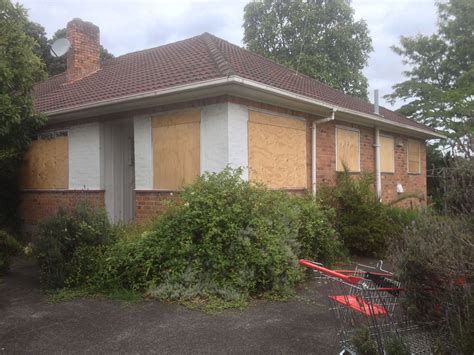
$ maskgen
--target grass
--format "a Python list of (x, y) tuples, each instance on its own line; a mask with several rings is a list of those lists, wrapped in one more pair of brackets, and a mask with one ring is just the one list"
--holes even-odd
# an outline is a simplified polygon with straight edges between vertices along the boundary
[(53, 304), (70, 301), (77, 299), (103, 299), (120, 301), (128, 304), (141, 302), (145, 299), (142, 294), (137, 292), (123, 289), (112, 290), (106, 293), (97, 292), (93, 290), (85, 288), (63, 288), (55, 290), (48, 290), (46, 293), (48, 303)]
[(209, 314), (217, 314), (223, 312), (225, 309), (234, 308), (242, 310), (248, 307), (249, 303), (248, 301), (243, 299), (232, 301), (225, 300), (215, 297), (211, 296), (206, 299), (195, 298), (195, 299), (178, 302), (182, 305), (189, 309), (202, 311)]

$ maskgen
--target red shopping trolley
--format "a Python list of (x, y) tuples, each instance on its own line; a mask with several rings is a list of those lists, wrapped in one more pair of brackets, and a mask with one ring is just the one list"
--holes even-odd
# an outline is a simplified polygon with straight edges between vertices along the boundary
[(409, 349), (412, 354), (431, 354), (432, 339), (429, 333), (406, 318), (400, 306), (400, 302), (404, 295), (403, 289), (392, 273), (385, 270), (381, 261), (376, 267), (372, 267), (358, 264), (353, 270), (334, 270), (326, 268), (321, 264), (316, 262), (302, 259), (299, 264), (314, 270), (326, 285), (329, 292), (328, 298), (330, 302), (330, 308), (334, 313), (339, 326), (338, 333), (342, 350), (340, 354), (356, 354), (355, 337), (359, 329), (367, 329), (369, 339), (374, 343), (379, 354), (386, 354), (385, 349), (388, 343), (395, 340), (403, 343), (404, 347)]

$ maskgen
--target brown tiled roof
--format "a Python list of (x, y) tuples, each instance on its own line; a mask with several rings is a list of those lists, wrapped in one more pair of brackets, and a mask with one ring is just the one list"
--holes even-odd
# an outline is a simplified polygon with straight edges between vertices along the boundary
[[(75, 82), (67, 83), (65, 73), (54, 76), (35, 87), (35, 105), (38, 110), (45, 112), (137, 94), (218, 78), (235, 75), (298, 94), (319, 100), (345, 108), (369, 114), (373, 113), (373, 105), (361, 99), (344, 94), (310, 77), (296, 73), (261, 56), (209, 34), (204, 34), (177, 42), (150, 49), (128, 54), (103, 62), (100, 70)], [(384, 118), (400, 123), (424, 129), (430, 128), (382, 107), (379, 112)]]

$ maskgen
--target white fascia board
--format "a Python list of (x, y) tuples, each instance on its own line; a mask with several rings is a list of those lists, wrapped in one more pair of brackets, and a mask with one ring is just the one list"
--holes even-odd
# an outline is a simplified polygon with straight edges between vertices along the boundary
[(284, 97), (289, 97), (294, 99), (300, 101), (312, 104), (332, 110), (345, 113), (357, 117), (366, 118), (386, 126), (393, 126), (421, 133), (432, 138), (445, 138), (447, 137), (439, 133), (405, 124), (396, 122), (386, 119), (381, 116), (373, 114), (369, 114), (354, 110), (349, 109), (336, 105), (329, 104), (323, 101), (315, 99), (302, 95), (291, 92), (248, 79), (244, 79), (237, 76), (235, 80), (239, 85), (255, 88), (275, 94)]
[(216, 79), (208, 80), (190, 84), (174, 86), (170, 88), (151, 91), (137, 94), (129, 95), (88, 103), (78, 105), (44, 112), (48, 117), (50, 117), (85, 110), (107, 106), (132, 101), (137, 101), (151, 98), (158, 97), (194, 90), (227, 84), (229, 82), (229, 78), (220, 78)]
[(225, 90), (216, 91), (222, 95), (230, 93), (232, 84), (246, 88), (266, 93), (275, 96), (293, 101), (307, 104), (316, 108), (321, 108), (338, 111), (354, 117), (364, 118), (373, 121), (375, 126), (378, 123), (386, 127), (396, 127), (405, 130), (416, 132), (426, 138), (447, 138), (439, 133), (386, 119), (379, 115), (363, 113), (355, 110), (349, 109), (336, 105), (278, 88), (252, 80), (233, 75), (184, 85), (178, 85), (170, 88), (151, 91), (143, 93), (124, 96), (65, 108), (46, 112), (45, 114), (50, 117), (75, 113), (79, 111), (95, 109), (103, 109), (103, 113), (107, 113), (107, 108), (117, 104), (121, 104), (131, 102), (135, 102), (139, 106), (140, 101), (169, 96), (178, 95), (194, 91), (202, 91), (202, 95), (209, 89), (224, 86), (228, 86), (229, 92)]

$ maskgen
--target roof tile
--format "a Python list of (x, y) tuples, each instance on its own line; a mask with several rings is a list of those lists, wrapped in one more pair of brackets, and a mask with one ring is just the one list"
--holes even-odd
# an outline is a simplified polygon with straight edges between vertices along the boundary
[[(103, 62), (99, 70), (79, 80), (67, 83), (65, 73), (54, 76), (34, 87), (35, 107), (40, 111), (45, 112), (136, 94), (232, 75), (236, 75), (268, 85), (363, 113), (369, 114), (373, 113), (373, 105), (361, 99), (347, 95), (305, 75), (299, 74), (264, 57), (207, 33), (188, 39), (154, 48), (127, 54)], [(428, 129), (428, 127), (382, 107), (380, 112), (386, 119), (420, 128)]]

